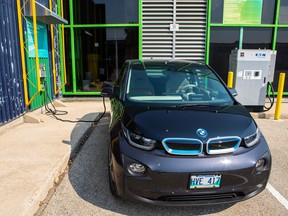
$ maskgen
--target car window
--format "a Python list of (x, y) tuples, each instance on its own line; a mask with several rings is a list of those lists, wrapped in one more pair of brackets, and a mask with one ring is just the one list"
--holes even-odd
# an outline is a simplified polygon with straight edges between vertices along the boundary
[(233, 100), (222, 83), (214, 72), (210, 68), (203, 64), (186, 64), (188, 63), (176, 64), (171, 63), (163, 64), (146, 64), (142, 63), (142, 64), (130, 67), (129, 72), (126, 93), (127, 99), (134, 102), (139, 102), (165, 104), (207, 104), (227, 105), (233, 103)]
[(123, 99), (122, 97), (125, 86), (125, 79), (126, 75), (125, 77), (128, 67), (128, 63), (126, 62), (125, 61), (124, 65), (123, 65), (119, 75), (118, 80), (117, 78), (115, 85), (119, 87), (119, 98), (122, 99)]

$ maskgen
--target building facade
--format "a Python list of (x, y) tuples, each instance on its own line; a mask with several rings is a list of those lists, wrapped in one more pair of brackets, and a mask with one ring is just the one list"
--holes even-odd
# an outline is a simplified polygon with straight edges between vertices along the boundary
[[(266, 49), (277, 50), (277, 58), (275, 75), (273, 85), (277, 92), (278, 76), (280, 72), (288, 72), (288, 1), (284, 0), (165, 0), (124, 0), (120, 3), (112, 0), (89, 0), (85, 1), (75, 0), (66, 0), (64, 4), (64, 17), (70, 22), (65, 27), (67, 75), (67, 84), (64, 90), (64, 95), (98, 95), (103, 81), (114, 81), (125, 59), (132, 58), (172, 58), (204, 61), (214, 68), (226, 82), (229, 69), (229, 56), (232, 49)], [(286, 84), (284, 95), (288, 95), (288, 88)]]
[(54, 99), (62, 96), (62, 89), (65, 84), (66, 76), (65, 77), (64, 44), (63, 33), (64, 23), (68, 23), (62, 16), (63, 12), (62, 1), (42, 0), (0, 0), (0, 98), (0, 126), (23, 115), (27, 111), (35, 110), (49, 103)]

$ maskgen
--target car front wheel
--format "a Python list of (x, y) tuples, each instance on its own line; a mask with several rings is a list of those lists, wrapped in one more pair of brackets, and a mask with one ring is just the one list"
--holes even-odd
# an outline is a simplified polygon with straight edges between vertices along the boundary
[(110, 190), (113, 196), (118, 197), (119, 197), (117, 191), (117, 187), (114, 180), (113, 163), (112, 157), (111, 146), (112, 145), (109, 145), (108, 154), (108, 168), (109, 184)]

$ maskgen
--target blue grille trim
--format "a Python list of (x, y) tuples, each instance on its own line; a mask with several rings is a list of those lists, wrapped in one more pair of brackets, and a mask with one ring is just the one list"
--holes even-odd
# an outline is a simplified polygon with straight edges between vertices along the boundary
[[(188, 138), (165, 138), (162, 142), (162, 144), (165, 149), (169, 154), (178, 155), (198, 155), (202, 153), (203, 149), (203, 144), (200, 140), (196, 139)], [(168, 142), (180, 143), (178, 144), (181, 145), (195, 145), (193, 146), (198, 145), (197, 150), (189, 150), (173, 149), (168, 146)]]
[[(231, 153), (238, 149), (241, 143), (241, 138), (236, 136), (228, 136), (226, 137), (221, 137), (213, 138), (209, 139), (206, 145), (206, 150), (208, 154), (222, 154)], [(213, 144), (219, 144), (219, 145), (227, 143), (228, 142), (235, 142), (235, 145), (233, 147), (229, 148), (220, 149), (214, 150), (210, 149), (210, 145)]]

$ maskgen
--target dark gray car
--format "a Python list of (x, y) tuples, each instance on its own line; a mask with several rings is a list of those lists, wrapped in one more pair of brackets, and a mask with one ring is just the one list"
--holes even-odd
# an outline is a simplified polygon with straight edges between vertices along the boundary
[(109, 175), (111, 192), (116, 196), (131, 198), (154, 204), (175, 205), (196, 205), (238, 202), (252, 197), (265, 189), (270, 174), (271, 164), (271, 155), (267, 144), (255, 122), (247, 110), (235, 100), (231, 92), (215, 72), (208, 66), (202, 63), (174, 60), (128, 60), (124, 65), (117, 81), (112, 85), (107, 83), (103, 85), (102, 95), (111, 97), (111, 118), (110, 131), (111, 143), (109, 147)]

